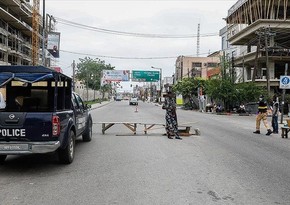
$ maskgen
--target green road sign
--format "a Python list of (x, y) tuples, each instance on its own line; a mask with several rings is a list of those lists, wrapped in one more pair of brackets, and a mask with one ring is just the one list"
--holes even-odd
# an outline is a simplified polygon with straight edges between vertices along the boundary
[(143, 82), (155, 82), (159, 81), (160, 77), (160, 75), (159, 71), (134, 71), (133, 69), (132, 74), (132, 81)]

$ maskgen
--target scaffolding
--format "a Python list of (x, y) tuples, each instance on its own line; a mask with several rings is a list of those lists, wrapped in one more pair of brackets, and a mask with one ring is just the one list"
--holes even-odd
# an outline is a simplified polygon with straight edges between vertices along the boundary
[(33, 14), (32, 23), (33, 31), (32, 38), (32, 64), (34, 65), (38, 65), (39, 57), (39, 26), (40, 22), (39, 5), (40, 5), (39, 0), (33, 0)]
[(290, 5), (290, 0), (239, 0), (235, 5), (231, 7), (228, 12), (228, 16), (226, 20), (228, 24), (245, 24), (249, 25), (260, 19), (279, 20), (289, 20), (290, 18), (290, 11), (288, 7), (289, 3)]

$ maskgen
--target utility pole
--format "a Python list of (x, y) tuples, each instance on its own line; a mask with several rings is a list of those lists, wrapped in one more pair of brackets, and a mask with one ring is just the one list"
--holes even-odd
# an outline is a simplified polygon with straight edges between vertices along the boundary
[(75, 91), (75, 60), (73, 60), (72, 69), (73, 67), (73, 77), (72, 75), (73, 79), (73, 91)]
[(231, 80), (233, 84), (234, 82), (234, 52), (236, 51), (232, 51), (232, 62), (230, 76), (231, 74)]
[[(267, 80), (267, 86), (268, 96), (270, 96), (270, 74), (269, 63), (269, 59), (268, 52), (269, 54), (268, 47), (268, 36), (269, 38), (275, 36), (275, 33), (270, 32), (270, 28), (264, 28), (265, 32), (264, 30), (265, 40), (265, 46), (266, 58)], [(273, 46), (273, 42), (274, 43), (273, 39), (274, 38), (270, 39), (270, 47)]]
[(45, 57), (46, 52), (45, 45), (46, 37), (45, 28), (46, 30), (45, 21), (45, 0), (43, 0), (43, 17), (42, 21), (43, 19), (42, 35), (42, 65), (46, 67), (47, 66), (46, 61), (46, 55)]
[(256, 33), (258, 36), (258, 41), (256, 53), (255, 62), (254, 70), (253, 71), (252, 82), (255, 82), (256, 74), (257, 76), (258, 63), (258, 59), (260, 51), (260, 45), (261, 33), (262, 32), (258, 31)]
[(267, 32), (266, 31), (266, 27), (265, 30), (265, 45), (266, 61), (266, 71), (267, 87), (268, 96), (270, 96), (270, 77), (269, 64), (268, 49), (268, 37), (269, 33)]
[[(283, 114), (285, 113), (283, 113), (285, 101), (284, 103), (285, 99), (285, 96), (286, 90), (284, 87), (282, 95), (281, 108), (281, 122), (279, 123), (283, 124)], [(288, 68), (288, 63), (286, 63), (285, 66), (285, 76), (287, 76)]]
[(160, 89), (158, 102), (161, 103), (162, 93), (162, 68), (157, 68), (153, 66), (151, 66), (151, 68), (156, 69), (158, 69), (160, 71), (159, 75), (160, 73), (159, 78), (159, 83)]
[(243, 64), (243, 68), (242, 72), (244, 73), (242, 75), (243, 81), (242, 81), (244, 84), (245, 80), (245, 71), (244, 58), (244, 52), (243, 55), (243, 62), (242, 60)]
[(196, 56), (199, 57), (200, 41), (200, 23), (198, 23), (197, 39), (197, 49), (196, 53), (197, 51)]
[[(275, 35), (275, 34), (270, 32), (269, 28), (265, 28), (264, 26), (264, 31), (260, 31), (260, 30), (255, 33), (259, 36), (258, 38), (258, 42), (256, 55), (254, 71), (252, 80), (254, 83), (257, 72), (258, 64), (258, 58), (260, 51), (260, 47), (261, 41), (260, 43), (261, 36), (264, 36), (265, 43), (265, 47), (266, 63), (266, 72), (267, 88), (268, 96), (270, 96), (270, 73), (269, 64), (268, 47), (268, 38)], [(271, 44), (270, 46), (272, 46)]]

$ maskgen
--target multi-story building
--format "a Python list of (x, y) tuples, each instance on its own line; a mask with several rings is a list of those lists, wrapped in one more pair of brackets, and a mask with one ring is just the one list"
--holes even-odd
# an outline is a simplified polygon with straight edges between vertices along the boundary
[(0, 3), (0, 64), (13, 65), (30, 65), (32, 60), (31, 54), (32, 48), (32, 7), (27, 1), (15, 0), (1, 0)]
[(179, 56), (176, 61), (175, 70), (175, 82), (177, 82), (183, 79), (184, 78), (196, 77), (200, 77), (206, 79), (208, 79), (214, 76), (219, 74), (220, 72), (219, 63), (220, 65), (220, 52), (216, 52), (206, 57), (195, 57)]
[(236, 54), (234, 61), (234, 65), (237, 67), (243, 68), (244, 81), (253, 81), (263, 86), (267, 86), (268, 91), (278, 89), (280, 76), (285, 74), (285, 64), (290, 62), (290, 0), (265, 0), (261, 1), (255, 0), (238, 0), (228, 11), (228, 16), (226, 17), (227, 27), (227, 38), (232, 47), (241, 46)]
[[(29, 0), (0, 0), (0, 65), (32, 65), (33, 63), (32, 55), (33, 47), (32, 43), (33, 27), (33, 6)], [(36, 48), (38, 56), (38, 64), (44, 64), (42, 61), (42, 50), (43, 30), (43, 26), (42, 16), (39, 19), (39, 31), (38, 35), (39, 41), (39, 46), (40, 47)], [(46, 49), (44, 53), (46, 55), (45, 60), (45, 66), (53, 66), (56, 60), (52, 57)], [(50, 31), (52, 29), (45, 26), (46, 30)], [(49, 16), (47, 14), (47, 19)], [(50, 24), (51, 27), (51, 21)]]
[(224, 64), (228, 64), (223, 67), (227, 67), (227, 72), (232, 72), (233, 76), (233, 79), (235, 83), (245, 82), (244, 70), (244, 66), (240, 67), (236, 66), (234, 62), (237, 57), (243, 56), (245, 52), (247, 49), (247, 47), (243, 46), (238, 46), (230, 45), (228, 41), (228, 37), (227, 26), (226, 26), (219, 31), (219, 35), (221, 38), (221, 43), (222, 47), (221, 50), (223, 58)]

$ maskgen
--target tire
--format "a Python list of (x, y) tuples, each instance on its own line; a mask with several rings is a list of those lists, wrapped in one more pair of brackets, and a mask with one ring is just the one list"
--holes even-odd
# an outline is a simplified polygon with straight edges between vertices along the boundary
[(58, 150), (59, 157), (59, 161), (63, 164), (70, 164), (72, 163), (74, 159), (75, 149), (75, 135), (73, 131), (70, 131), (70, 135), (68, 137), (68, 142), (66, 148)]
[(82, 133), (82, 138), (84, 142), (88, 142), (92, 140), (92, 121), (93, 120), (89, 119), (85, 130), (83, 134)]
[(7, 155), (0, 155), (0, 164), (3, 164), (4, 163), (6, 158), (7, 158)]

